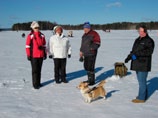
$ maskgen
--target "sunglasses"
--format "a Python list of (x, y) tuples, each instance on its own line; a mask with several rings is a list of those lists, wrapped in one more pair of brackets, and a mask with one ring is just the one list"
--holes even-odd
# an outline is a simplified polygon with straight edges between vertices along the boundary
[(39, 27), (35, 27), (34, 29), (39, 29)]

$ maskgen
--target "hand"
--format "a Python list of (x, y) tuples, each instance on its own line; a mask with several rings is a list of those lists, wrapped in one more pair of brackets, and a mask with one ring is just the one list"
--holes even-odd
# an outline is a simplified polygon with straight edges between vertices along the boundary
[(124, 62), (127, 63), (129, 63), (127, 62), (131, 59), (131, 55), (128, 55)]
[(46, 54), (43, 58), (45, 61), (47, 58)]
[(83, 56), (82, 58), (81, 56), (79, 59), (80, 62), (83, 62), (84, 60)]
[(68, 58), (71, 58), (71, 54), (70, 55), (69, 53)]
[(127, 57), (124, 62), (127, 63), (128, 63), (129, 59)]
[(137, 58), (137, 57), (134, 53), (132, 56), (132, 60), (136, 60)]
[(31, 59), (31, 57), (29, 56), (27, 58), (29, 62)]
[(49, 55), (49, 58), (52, 59), (54, 57), (51, 55)]
[(44, 54), (43, 60), (46, 60), (47, 58), (47, 53), (45, 51)]
[(81, 56), (79, 57), (83, 57), (83, 53), (81, 51), (79, 55)]

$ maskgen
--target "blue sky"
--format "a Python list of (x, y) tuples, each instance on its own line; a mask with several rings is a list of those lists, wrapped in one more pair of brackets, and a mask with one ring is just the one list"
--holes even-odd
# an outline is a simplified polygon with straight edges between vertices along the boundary
[(117, 22), (141, 22), (154, 21), (158, 21), (158, 0), (1, 0), (0, 3), (0, 28), (7, 28), (11, 27), (14, 23), (17, 23), (30, 22), (34, 20), (39, 21), (45, 21), (56, 22), (59, 24), (73, 24), (71, 25), (81, 24), (86, 21), (88, 21), (92, 24), (103, 24)]

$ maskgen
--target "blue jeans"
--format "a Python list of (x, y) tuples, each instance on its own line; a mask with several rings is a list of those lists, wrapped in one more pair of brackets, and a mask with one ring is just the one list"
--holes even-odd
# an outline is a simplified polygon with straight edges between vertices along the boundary
[(147, 80), (148, 72), (144, 72), (136, 71), (137, 78), (139, 86), (139, 90), (138, 94), (137, 99), (142, 100), (146, 100), (147, 98), (147, 93), (148, 95), (147, 90)]

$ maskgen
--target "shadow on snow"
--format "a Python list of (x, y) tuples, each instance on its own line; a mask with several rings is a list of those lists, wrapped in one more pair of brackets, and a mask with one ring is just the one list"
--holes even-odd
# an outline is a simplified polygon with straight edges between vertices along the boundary
[(114, 69), (112, 69), (107, 71), (106, 71), (102, 73), (98, 76), (97, 76), (95, 81), (97, 82), (95, 83), (98, 83), (103, 80), (104, 80), (109, 77), (113, 75), (114, 73)]
[[(112, 76), (113, 74), (114, 76), (114, 69), (113, 69), (106, 71), (102, 73), (97, 77), (96, 78), (96, 83), (98, 83), (103, 80), (107, 79), (107, 78)], [(126, 76), (131, 74), (131, 72), (127, 72), (127, 75)]]
[(148, 93), (148, 99), (153, 95), (156, 90), (158, 90), (158, 77), (155, 77), (147, 81)]
[[(72, 72), (67, 74), (67, 80), (69, 81), (82, 77), (87, 75), (87, 72), (84, 70), (80, 70), (78, 71)], [(95, 73), (96, 73), (104, 68), (102, 67), (98, 67), (95, 69)]]
[[(69, 73), (65, 76), (68, 76), (66, 77), (68, 81), (72, 81), (73, 80), (87, 75), (87, 72), (83, 69), (84, 70), (80, 70), (73, 72)], [(42, 83), (42, 85), (43, 87), (52, 83), (56, 80), (52, 79), (47, 81), (46, 81)], [(102, 67), (98, 67), (95, 69), (95, 73), (96, 73), (104, 68)]]

